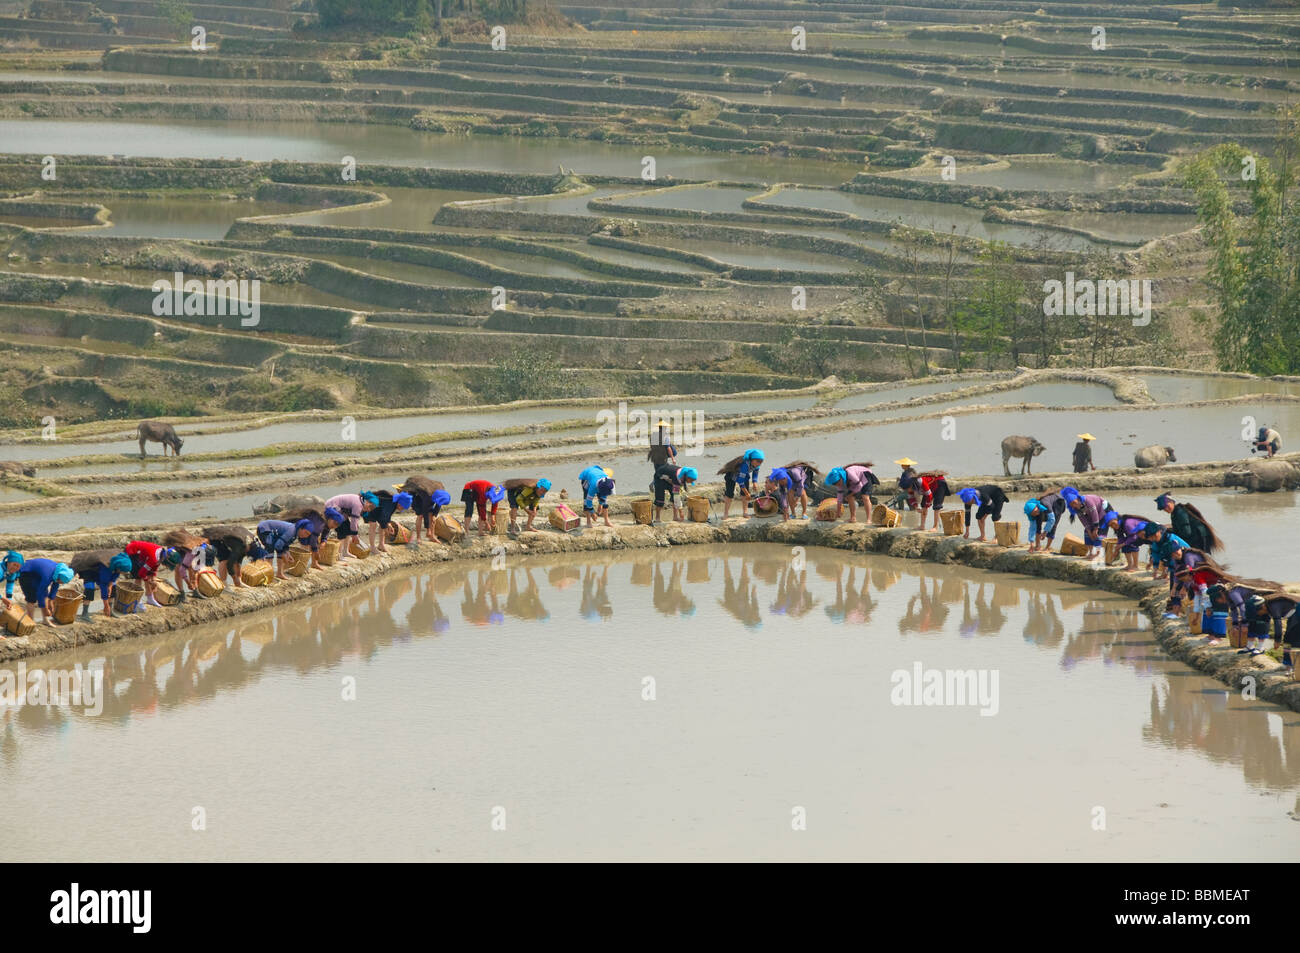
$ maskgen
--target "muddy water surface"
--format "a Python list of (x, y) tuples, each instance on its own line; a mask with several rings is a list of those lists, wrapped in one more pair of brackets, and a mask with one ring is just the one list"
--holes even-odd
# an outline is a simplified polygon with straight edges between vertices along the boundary
[[(1082, 587), (812, 549), (798, 563), (780, 546), (543, 559), (492, 573), (474, 565), (423, 571), (185, 633), (44, 657), (43, 667), (102, 667), (107, 690), (102, 710), (24, 707), (0, 714), (0, 835), (14, 860), (476, 859), (859, 859), (1284, 860), (1293, 858), (1300, 765), (1300, 722), (1295, 714), (1238, 698), (1162, 653), (1131, 601)], [(997, 673), (997, 690), (980, 705), (895, 705), (899, 675), (921, 669), (964, 669)], [(190, 829), (195, 806), (207, 812), (207, 831)], [(1106, 832), (1091, 829), (1098, 805), (1107, 811)], [(795, 809), (806, 811), (807, 830), (790, 829)], [(347, 680), (355, 680), (355, 700), (342, 700)]]
[[(419, 132), (399, 126), (316, 123), (307, 121), (255, 122), (224, 120), (157, 122), (153, 121), (40, 119), (36, 120), (0, 120), (0, 141), (7, 152), (76, 155), (89, 153), (166, 157), (227, 158), (337, 163), (342, 155), (354, 155), (359, 163), (402, 165), (523, 173), (554, 174), (559, 164), (582, 173), (639, 178), (644, 147), (499, 136), (480, 137)], [(838, 184), (852, 177), (856, 167), (815, 161), (748, 156), (722, 156), (664, 147), (656, 152), (658, 181), (674, 178), (744, 181), (797, 181), (820, 185)]]

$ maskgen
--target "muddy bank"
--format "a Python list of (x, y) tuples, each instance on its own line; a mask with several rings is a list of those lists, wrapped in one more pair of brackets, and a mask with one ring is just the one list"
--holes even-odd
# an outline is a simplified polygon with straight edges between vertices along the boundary
[(650, 548), (733, 542), (767, 542), (791, 546), (816, 546), (944, 563), (952, 562), (997, 572), (1017, 573), (1070, 582), (1123, 595), (1136, 600), (1151, 619), (1159, 642), (1172, 656), (1238, 690), (1252, 683), (1256, 697), (1300, 711), (1300, 683), (1283, 674), (1280, 664), (1266, 655), (1250, 659), (1225, 646), (1207, 647), (1199, 637), (1191, 636), (1184, 621), (1163, 619), (1167, 584), (1069, 557), (1028, 553), (1024, 548), (1007, 549), (913, 530), (890, 530), (860, 525), (736, 518), (720, 525), (672, 523), (652, 527), (623, 525), (588, 530), (578, 537), (547, 530), (523, 534), (517, 539), (495, 537), (475, 538), (462, 545), (425, 544), (419, 547), (393, 547), (388, 555), (374, 556), (276, 583), (270, 587), (227, 591), (212, 600), (191, 599), (179, 606), (109, 619), (93, 616), (94, 622), (54, 628), (42, 626), (29, 638), (0, 640), (0, 662), (31, 657), (83, 644), (102, 643), (180, 629), (286, 603), (369, 581), (398, 568), (458, 560), (487, 559), (503, 554), (513, 562), (533, 555)]

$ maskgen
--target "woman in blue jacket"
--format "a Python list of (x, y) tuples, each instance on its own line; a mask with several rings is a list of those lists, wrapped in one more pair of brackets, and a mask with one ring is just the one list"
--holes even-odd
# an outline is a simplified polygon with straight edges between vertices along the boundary
[[(42, 622), (54, 626), (51, 602), (60, 586), (71, 583), (77, 576), (67, 564), (46, 558), (34, 558), (24, 562), (18, 574), (17, 582), (22, 592), (28, 614), (32, 615), (39, 608)], [(11, 604), (11, 600), (5, 598), (6, 605)]]
[(593, 465), (580, 472), (579, 479), (584, 496), (583, 503), (583, 512), (588, 527), (594, 527), (598, 512), (603, 519), (605, 526), (612, 526), (609, 516), (608, 498), (613, 495), (615, 488), (612, 469)]

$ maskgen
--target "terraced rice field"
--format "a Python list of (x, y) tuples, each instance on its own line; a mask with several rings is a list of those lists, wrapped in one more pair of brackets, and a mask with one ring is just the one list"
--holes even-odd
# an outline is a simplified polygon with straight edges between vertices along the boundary
[[(1109, 256), (1128, 274), (1155, 279), (1157, 316), (1148, 330), (1117, 330), (1105, 358), (1164, 364), (1171, 357), (1202, 367), (1210, 349), (1199, 320), (1201, 251), (1161, 242), (1196, 227), (1177, 167), (1193, 151), (1226, 140), (1266, 151), (1278, 129), (1272, 110), (1296, 92), (1294, 17), (1282, 11), (1230, 17), (1211, 5), (1077, 7), (1049, 2), (1040, 14), (993, 2), (884, 9), (867, 3), (715, 4), (706, 12), (693, 6), (559, 5), (585, 32), (539, 36), (520, 25), (502, 51), (471, 35), (443, 48), (409, 41), (378, 53), (362, 42), (294, 40), (314, 16), (277, 2), (196, 9), (211, 42), (204, 54), (174, 45), (174, 30), (144, 0), (118, 0), (96, 13), (87, 3), (34, 0), (24, 20), (0, 17), (0, 41), (24, 53), (0, 59), (0, 142), (5, 152), (0, 324), (44, 336), (56, 354), (83, 337), (44, 319), (32, 327), (33, 275), (113, 280), (112, 288), (40, 284), (40, 307), (96, 313), (144, 355), (191, 329), (148, 313), (140, 293), (164, 258), (192, 271), (269, 275), (263, 301), (285, 304), (253, 331), (209, 327), (214, 335), (257, 338), (256, 356), (220, 369), (235, 379), (279, 366), (255, 398), (269, 409), (305, 388), (312, 347), (344, 348), (360, 361), (339, 371), (340, 387), (313, 389), (317, 405), (380, 407), (468, 399), (481, 392), (495, 355), (546, 352), (574, 371), (577, 383), (553, 396), (811, 383), (827, 375), (868, 382), (915, 373), (913, 332), (930, 332), (925, 365), (954, 370), (978, 349), (948, 335), (952, 302), (974, 283), (988, 242), (1006, 242), (1027, 286)], [(643, 332), (562, 349), (540, 332), (547, 320), (616, 312), (630, 322), (667, 316), (692, 323), (717, 345), (697, 355), (695, 378), (679, 376), (681, 361)], [(54, 379), (15, 367), (12, 385), (67, 415), (74, 390), (89, 411), (123, 404), (124, 396), (106, 383), (73, 384), (71, 366), (45, 361)], [(801, 360), (729, 335), (729, 322), (795, 327), (835, 316), (824, 334), (841, 346)], [(157, 411), (238, 410), (166, 370), (143, 386)], [(1030, 350), (1060, 365), (1096, 362), (1087, 322), (1058, 320)], [(381, 362), (431, 346), (428, 362), (380, 385)], [(864, 323), (901, 332), (864, 342), (836, 329)], [(1008, 368), (1016, 358), (1006, 339), (995, 344), (992, 367)], [(479, 329), (470, 338), (422, 337), (437, 326)], [(493, 288), (527, 321), (489, 320), (501, 303)], [(42, 180), (40, 156), (59, 159), (63, 175)], [(807, 50), (791, 49), (793, 19), (807, 30)], [(1106, 49), (1093, 49), (1092, 25), (1108, 29)], [(339, 172), (345, 156), (356, 160), (355, 180)]]

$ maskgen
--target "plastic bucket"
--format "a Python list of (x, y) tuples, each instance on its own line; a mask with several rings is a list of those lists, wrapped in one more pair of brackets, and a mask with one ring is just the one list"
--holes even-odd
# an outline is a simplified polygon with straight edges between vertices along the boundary
[(1204, 634), (1218, 636), (1225, 636), (1228, 632), (1228, 626), (1229, 614), (1224, 612), (1211, 612), (1203, 614), (1201, 621), (1201, 629)]

